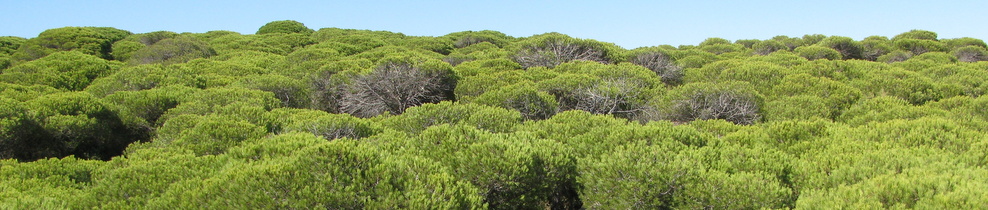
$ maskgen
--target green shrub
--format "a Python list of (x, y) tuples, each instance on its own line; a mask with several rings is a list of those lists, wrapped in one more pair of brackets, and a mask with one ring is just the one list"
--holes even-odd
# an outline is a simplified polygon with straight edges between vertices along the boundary
[(933, 40), (919, 39), (899, 39), (897, 40), (892, 40), (895, 47), (901, 50), (911, 51), (914, 55), (918, 55), (929, 52), (945, 52), (950, 50), (944, 43)]
[(255, 34), (281, 33), (295, 33), (310, 34), (314, 32), (314, 30), (310, 29), (303, 24), (299, 22), (291, 20), (284, 20), (280, 21), (276, 21), (270, 22), (259, 28)]
[(112, 49), (111, 44), (126, 37), (131, 32), (113, 28), (89, 27), (65, 27), (45, 30), (36, 37), (29, 39), (20, 46), (14, 57), (21, 60), (32, 60), (44, 57), (52, 53), (60, 51), (76, 51), (85, 54), (107, 59), (111, 58), (110, 54)]
[[(5, 155), (1, 158), (14, 158), (27, 161), (51, 157), (63, 157), (71, 155), (81, 158), (107, 160), (122, 153), (129, 143), (148, 139), (149, 132), (144, 125), (131, 115), (123, 115), (111, 106), (85, 92), (67, 92), (42, 96), (22, 103), (18, 106), (13, 100), (6, 100), (5, 104), (12, 106), (11, 110), (5, 110), (3, 121), (5, 133), (9, 131), (12, 135), (3, 139), (0, 154)], [(16, 114), (21, 111), (26, 114)]]
[(897, 35), (892, 38), (892, 41), (895, 41), (903, 39), (910, 39), (927, 40), (931, 40), (936, 41), (938, 36), (937, 33), (930, 31), (914, 29)]
[(76, 91), (81, 90), (90, 85), (92, 81), (98, 78), (110, 75), (117, 71), (121, 66), (119, 62), (109, 61), (77, 51), (68, 51), (66, 52), (55, 52), (42, 58), (11, 67), (4, 70), (0, 77), (0, 81), (16, 84), (29, 85), (35, 84), (52, 86), (59, 89)]
[(465, 124), (480, 129), (498, 133), (503, 132), (511, 132), (522, 120), (520, 113), (516, 111), (496, 107), (492, 107), (471, 103), (464, 104), (446, 101), (435, 104), (426, 104), (421, 106), (409, 108), (404, 114), (387, 118), (381, 122), (383, 126), (402, 131), (412, 133), (417, 133), (426, 129), (431, 126), (445, 124)]
[(842, 53), (836, 50), (827, 47), (819, 46), (802, 46), (795, 49), (794, 48), (794, 52), (802, 57), (811, 60), (823, 59), (834, 60), (838, 60), (844, 57), (843, 56)]
[[(835, 50), (841, 54), (840, 58), (847, 59), (863, 59), (862, 54), (864, 47), (861, 43), (854, 40), (848, 37), (834, 36), (830, 36), (815, 44), (817, 45), (827, 47)], [(809, 57), (806, 58), (810, 59)]]
[(535, 84), (530, 82), (521, 82), (492, 91), (486, 92), (472, 101), (475, 103), (517, 110), (521, 113), (523, 118), (531, 120), (542, 120), (550, 117), (558, 111), (559, 105), (554, 96), (543, 91), (539, 91), (535, 88)]

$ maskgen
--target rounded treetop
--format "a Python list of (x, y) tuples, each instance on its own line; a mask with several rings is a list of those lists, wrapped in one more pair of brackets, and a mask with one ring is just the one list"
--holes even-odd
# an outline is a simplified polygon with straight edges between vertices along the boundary
[(276, 21), (270, 22), (259, 28), (256, 34), (281, 33), (311, 33), (315, 31), (307, 27), (302, 23), (292, 20), (283, 20), (281, 21)]

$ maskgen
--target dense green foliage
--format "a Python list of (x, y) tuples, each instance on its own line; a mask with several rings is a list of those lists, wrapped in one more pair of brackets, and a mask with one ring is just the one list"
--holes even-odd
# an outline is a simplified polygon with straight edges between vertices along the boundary
[(315, 31), (306, 27), (305, 27), (303, 23), (291, 20), (284, 20), (282, 21), (278, 21), (270, 22), (259, 28), (256, 34), (281, 33), (299, 33), (310, 34)]
[(984, 41), (972, 38), (941, 39), (935, 32), (916, 30), (889, 37), (874, 36), (859, 40), (838, 36), (813, 35), (733, 41), (712, 37), (697, 45), (645, 47), (627, 50), (610, 43), (553, 33), (515, 38), (496, 31), (463, 31), (437, 37), (409, 36), (395, 32), (329, 28), (313, 30), (294, 20), (265, 23), (254, 35), (223, 31), (181, 34), (165, 31), (137, 34), (106, 27), (69, 27), (46, 30), (34, 38), (0, 37), (0, 209), (293, 209), (297, 208), (366, 209), (752, 209), (770, 208), (871, 209), (879, 208), (978, 209), (988, 205), (988, 97), (988, 52)]

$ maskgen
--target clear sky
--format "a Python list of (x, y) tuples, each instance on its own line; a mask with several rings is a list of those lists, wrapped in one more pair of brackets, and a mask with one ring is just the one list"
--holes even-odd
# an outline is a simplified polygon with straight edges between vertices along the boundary
[(745, 39), (769, 39), (777, 35), (797, 36), (816, 34), (847, 36), (859, 40), (871, 35), (892, 36), (913, 29), (936, 31), (942, 38), (970, 37), (988, 40), (988, 1), (917, 1), (911, 0), (891, 1), (794, 1), (737, 0), (733, 1), (548, 1), (544, 0), (522, 1), (485, 1), (463, 0), (421, 1), (383, 1), (379, 0), (345, 1), (168, 0), (164, 1), (58, 0), (1, 0), (3, 6), (0, 10), (0, 36), (16, 36), (30, 38), (47, 29), (69, 26), (108, 26), (140, 33), (163, 30), (178, 32), (203, 32), (222, 29), (251, 35), (265, 23), (278, 20), (296, 20), (313, 29), (332, 27), (355, 29), (385, 30), (416, 36), (439, 36), (454, 32), (473, 30), (496, 30), (515, 37), (522, 37), (549, 32), (560, 32), (571, 36), (615, 43), (629, 49), (644, 46), (697, 44), (710, 36), (732, 40)]

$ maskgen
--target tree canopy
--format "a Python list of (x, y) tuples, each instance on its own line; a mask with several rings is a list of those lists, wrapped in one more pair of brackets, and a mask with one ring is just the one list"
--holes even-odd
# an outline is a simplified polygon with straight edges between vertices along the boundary
[(817, 34), (736, 40), (712, 37), (694, 45), (665, 45), (626, 49), (607, 42), (551, 33), (516, 38), (497, 31), (459, 31), (440, 36), (413, 36), (395, 32), (334, 28), (311, 29), (294, 20), (264, 23), (253, 35), (221, 30), (202, 33), (151, 32), (138, 34), (110, 27), (66, 27), (46, 30), (34, 38), (0, 37), (0, 209), (293, 209), (297, 208), (368, 209), (718, 209), (849, 208), (977, 209), (987, 207), (988, 97), (988, 52), (984, 40), (968, 37), (944, 38), (931, 31), (919, 30), (861, 39)]

